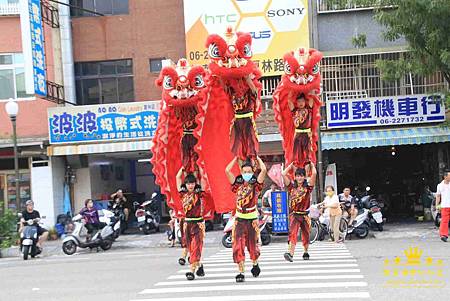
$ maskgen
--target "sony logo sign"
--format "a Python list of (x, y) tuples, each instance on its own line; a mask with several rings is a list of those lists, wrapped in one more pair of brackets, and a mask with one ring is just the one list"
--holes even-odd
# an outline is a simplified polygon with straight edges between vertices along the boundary
[(267, 15), (269, 18), (276, 17), (280, 17), (294, 15), (302, 15), (304, 12), (305, 8), (302, 8), (299, 7), (295, 8), (281, 9), (273, 10), (269, 10), (267, 11)]

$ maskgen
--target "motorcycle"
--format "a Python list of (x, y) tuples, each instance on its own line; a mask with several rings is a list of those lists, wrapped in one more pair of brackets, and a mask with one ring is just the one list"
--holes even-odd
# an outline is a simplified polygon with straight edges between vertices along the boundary
[[(269, 223), (268, 225), (269, 215), (267, 214), (260, 214), (258, 220), (258, 227), (259, 225), (261, 244), (264, 246), (270, 244), (271, 240), (271, 233)], [(232, 246), (232, 236), (231, 238), (232, 230), (233, 226), (236, 218), (234, 214), (233, 216), (231, 216), (224, 228), (223, 233), (224, 231), (224, 235), (222, 238), (222, 242), (223, 246), (227, 248), (231, 248)], [(271, 213), (270, 216), (271, 218)]]
[(151, 230), (155, 230), (157, 232), (161, 231), (159, 227), (161, 218), (158, 212), (157, 200), (154, 198), (158, 195), (154, 192), (151, 199), (146, 201), (141, 204), (134, 202), (135, 211), (135, 215), (137, 220), (139, 229), (145, 234), (150, 234)]
[(37, 218), (36, 219), (32, 219), (25, 221), (25, 225), (20, 235), (20, 249), (23, 255), (23, 260), (27, 260), (29, 256), (34, 257), (41, 253), (41, 250), (37, 247), (38, 237), (38, 225), (41, 219)]
[(365, 238), (368, 236), (370, 227), (368, 220), (369, 216), (369, 210), (365, 208), (358, 208), (358, 212), (353, 227), (348, 227), (347, 234), (350, 234), (355, 233), (356, 236), (361, 239)]
[(112, 212), (114, 216), (118, 218), (120, 221), (120, 228), (114, 231), (114, 239), (116, 239), (121, 235), (119, 234), (124, 234), (124, 233), (127, 228), (127, 223), (124, 208), (118, 204), (114, 202), (110, 202), (108, 206), (108, 211)]
[(84, 248), (96, 249), (100, 248), (105, 251), (110, 249), (115, 239), (115, 233), (120, 232), (121, 222), (120, 218), (114, 215), (114, 213), (108, 210), (103, 209), (99, 211), (100, 221), (107, 225), (97, 231), (89, 241), (86, 240), (87, 230), (82, 221), (83, 217), (79, 214), (72, 219), (75, 225), (73, 232), (65, 237), (63, 241), (62, 248), (63, 252), (68, 255), (72, 255), (77, 251), (77, 247)]

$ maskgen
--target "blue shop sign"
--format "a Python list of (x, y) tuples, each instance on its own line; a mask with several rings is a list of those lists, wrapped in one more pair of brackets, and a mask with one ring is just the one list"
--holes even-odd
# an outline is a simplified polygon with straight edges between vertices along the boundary
[(43, 96), (47, 96), (46, 77), (45, 52), (44, 49), (44, 31), (42, 23), (41, 10), (41, 0), (28, 0), (28, 5), (30, 21), (31, 42), (32, 54), (33, 68), (34, 90), (36, 94)]
[(157, 102), (134, 102), (132, 103), (126, 103), (103, 105), (61, 107), (49, 108), (48, 113), (49, 135), (51, 144), (101, 141), (111, 141), (135, 139), (153, 139), (157, 126), (159, 106)]
[(441, 95), (408, 95), (406, 96), (378, 97), (374, 98), (332, 100), (327, 102), (327, 128), (334, 128), (365, 127), (372, 126), (393, 126), (411, 124), (438, 122), (445, 122), (445, 110)]
[(288, 217), (289, 215), (287, 201), (287, 191), (276, 191), (271, 193), (272, 211), (272, 231), (275, 233), (284, 233), (288, 232)]

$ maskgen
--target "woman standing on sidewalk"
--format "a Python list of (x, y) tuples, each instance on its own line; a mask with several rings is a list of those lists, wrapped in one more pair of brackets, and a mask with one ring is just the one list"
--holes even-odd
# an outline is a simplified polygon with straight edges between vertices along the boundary
[(342, 211), (340, 207), (339, 199), (335, 192), (335, 190), (333, 186), (330, 185), (326, 187), (326, 196), (324, 200), (324, 207), (326, 211), (328, 211), (330, 218), (330, 228), (333, 230), (334, 240), (337, 244), (344, 241), (340, 238), (340, 222), (342, 215)]

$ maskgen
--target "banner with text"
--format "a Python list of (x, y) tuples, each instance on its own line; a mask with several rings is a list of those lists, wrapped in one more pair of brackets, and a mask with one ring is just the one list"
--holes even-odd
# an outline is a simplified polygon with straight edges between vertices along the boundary
[(156, 130), (159, 108), (159, 102), (133, 102), (131, 103), (105, 104), (103, 105), (78, 106), (55, 107), (48, 109), (48, 117), (50, 144), (56, 144), (99, 141), (121, 141), (131, 139), (153, 139)]
[(283, 56), (287, 51), (302, 47), (309, 47), (308, 0), (214, 0), (184, 0), (184, 17), (185, 23), (187, 59), (193, 64), (205, 65), (209, 62), (208, 53), (205, 44), (208, 35), (214, 33), (221, 35), (225, 33), (227, 26), (232, 26), (235, 30), (250, 33), (253, 38), (252, 48), (254, 54), (253, 58), (265, 76), (279, 75), (284, 72)]
[(365, 127), (376, 126), (393, 126), (422, 123), (439, 122), (445, 121), (445, 109), (441, 96), (437, 95), (409, 95), (403, 96), (380, 97), (357, 99), (349, 99), (328, 101), (326, 105), (327, 113), (327, 128), (333, 128)]
[(289, 214), (287, 202), (287, 191), (276, 191), (271, 193), (272, 213), (272, 232), (277, 233), (284, 233), (288, 232), (288, 218)]

